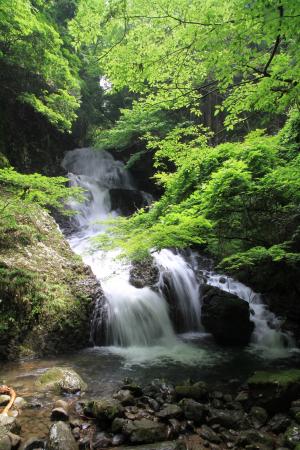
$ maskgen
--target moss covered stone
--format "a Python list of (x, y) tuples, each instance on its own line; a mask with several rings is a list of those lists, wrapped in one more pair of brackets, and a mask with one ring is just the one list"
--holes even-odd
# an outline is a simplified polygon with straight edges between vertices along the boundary
[(73, 370), (69, 368), (59, 367), (54, 367), (49, 369), (41, 375), (39, 377), (36, 382), (37, 386), (42, 389), (47, 389), (55, 391), (59, 393), (76, 393), (85, 390), (87, 386), (80, 376)]
[(256, 372), (248, 380), (250, 399), (256, 402), (257, 405), (265, 407), (271, 413), (287, 410), (293, 400), (299, 398), (300, 394), (300, 369), (292, 369), (290, 370), (286, 370), (274, 372), (260, 371)]
[(260, 371), (254, 373), (248, 380), (248, 384), (253, 385), (263, 385), (270, 384), (280, 386), (287, 386), (291, 384), (298, 383), (300, 382), (300, 369), (292, 369), (278, 372), (274, 372)]
[(118, 400), (110, 398), (104, 398), (96, 400), (89, 403), (88, 408), (92, 415), (96, 418), (101, 422), (106, 421), (112, 422), (116, 417), (120, 417), (123, 412), (123, 408), (121, 404)]

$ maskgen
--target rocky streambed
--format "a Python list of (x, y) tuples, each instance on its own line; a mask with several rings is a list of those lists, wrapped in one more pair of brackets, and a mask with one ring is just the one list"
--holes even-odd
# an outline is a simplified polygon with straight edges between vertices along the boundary
[[(257, 371), (242, 385), (236, 380), (228, 380), (227, 384), (216, 389), (204, 381), (188, 380), (175, 384), (158, 378), (143, 384), (131, 378), (126, 378), (117, 384), (111, 392), (94, 396), (86, 382), (72, 368), (60, 367), (52, 367), (35, 377), (36, 399), (26, 400), (18, 397), (8, 415), (0, 414), (0, 450), (18, 449), (25, 450), (38, 449), (59, 450), (100, 449), (108, 448), (157, 450), (236, 449), (300, 449), (300, 370), (294, 369), (277, 372)], [(32, 424), (30, 435), (23, 432), (29, 423), (23, 418), (27, 416), (29, 410)], [(9, 400), (9, 396), (1, 395), (0, 405), (5, 406)], [(46, 404), (38, 401), (41, 393), (46, 393), (48, 400)], [(39, 427), (39, 422), (43, 422), (43, 427)], [(31, 433), (36, 428), (36, 434)]]

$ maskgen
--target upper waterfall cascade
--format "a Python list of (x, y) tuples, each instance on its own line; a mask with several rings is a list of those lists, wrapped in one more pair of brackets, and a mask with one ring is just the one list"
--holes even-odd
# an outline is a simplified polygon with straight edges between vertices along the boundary
[[(80, 204), (70, 205), (79, 211), (75, 218), (77, 227), (68, 240), (74, 251), (82, 256), (85, 263), (91, 267), (95, 275), (101, 282), (107, 302), (106, 328), (107, 344), (119, 349), (121, 355), (125, 348), (130, 352), (138, 348), (146, 348), (151, 352), (154, 348), (159, 349), (174, 349), (174, 355), (178, 356), (178, 346), (186, 345), (185, 351), (187, 360), (191, 360), (195, 356), (196, 348), (189, 355), (186, 351), (188, 345), (182, 343), (176, 335), (170, 317), (168, 303), (164, 293), (166, 284), (177, 307), (181, 312), (184, 332), (203, 332), (201, 325), (201, 312), (200, 283), (197, 276), (197, 255), (193, 254), (192, 258), (184, 258), (180, 253), (165, 249), (155, 253), (154, 258), (160, 273), (157, 289), (153, 291), (150, 287), (136, 288), (129, 283), (130, 264), (116, 257), (119, 252), (115, 250), (107, 252), (99, 250), (91, 251), (91, 239), (100, 233), (105, 233), (105, 224), (98, 221), (117, 215), (117, 211), (112, 211), (109, 190), (114, 188), (135, 189), (131, 177), (122, 162), (116, 160), (107, 152), (85, 148), (68, 151), (61, 165), (67, 170), (71, 184), (86, 189), (86, 201)], [(289, 343), (289, 337), (280, 330), (280, 322), (263, 303), (260, 296), (244, 285), (232, 279), (209, 271), (205, 271), (207, 283), (237, 295), (250, 304), (252, 319), (256, 325), (253, 335), (253, 345), (280, 350)], [(93, 326), (100, 326), (96, 319)]]

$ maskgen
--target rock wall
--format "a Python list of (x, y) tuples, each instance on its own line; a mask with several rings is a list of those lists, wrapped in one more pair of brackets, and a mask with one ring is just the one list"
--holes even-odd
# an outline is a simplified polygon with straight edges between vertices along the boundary
[(95, 301), (104, 296), (101, 287), (88, 267), (84, 265), (81, 259), (73, 253), (54, 220), (46, 211), (39, 207), (30, 207), (30, 211), (18, 217), (18, 228), (7, 231), (5, 239), (0, 239), (0, 359), (15, 359), (19, 357), (49, 355), (85, 347), (89, 344), (91, 312)]

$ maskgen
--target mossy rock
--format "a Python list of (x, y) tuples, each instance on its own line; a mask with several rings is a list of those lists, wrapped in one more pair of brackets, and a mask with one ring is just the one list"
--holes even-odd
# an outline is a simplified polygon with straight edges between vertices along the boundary
[(248, 380), (248, 384), (255, 385), (260, 385), (271, 384), (279, 386), (285, 386), (296, 383), (300, 383), (300, 369), (292, 369), (284, 371), (276, 372), (259, 371), (254, 373)]
[[(1, 300), (0, 331), (0, 360), (28, 357), (41, 357), (79, 349), (88, 346), (90, 339), (90, 323), (93, 305), (97, 301), (104, 300), (104, 295), (100, 285), (88, 267), (84, 265), (81, 259), (73, 253), (53, 219), (47, 212), (37, 205), (24, 208), (17, 198), (12, 198), (18, 207), (17, 225), (3, 232), (0, 241), (0, 296)], [(5, 202), (8, 198), (0, 192), (0, 202)], [(24, 238), (24, 232), (29, 239), (20, 239), (21, 233)]]
[(0, 152), (0, 169), (1, 169), (5, 168), (10, 167), (10, 164), (7, 158), (4, 154)]
[(293, 448), (300, 449), (300, 426), (298, 425), (291, 425), (286, 431), (284, 435), (285, 444), (290, 448)]
[(123, 428), (124, 434), (129, 436), (130, 442), (134, 444), (150, 443), (162, 441), (166, 439), (167, 435), (167, 430), (165, 425), (161, 423), (155, 422), (148, 419), (142, 419), (140, 420), (128, 421)]
[(77, 373), (73, 370), (69, 368), (55, 367), (50, 369), (49, 369), (41, 375), (39, 377), (36, 382), (36, 385), (40, 388), (44, 390), (50, 390), (55, 391), (59, 393), (65, 393), (72, 394), (80, 392), (86, 389), (87, 385)]
[(199, 382), (189, 385), (190, 384), (181, 385), (177, 385), (175, 388), (176, 395), (178, 399), (188, 398), (199, 401), (205, 399), (207, 396), (208, 391), (207, 384), (204, 382)]
[(289, 408), (292, 401), (300, 397), (300, 369), (293, 369), (275, 372), (259, 371), (254, 373), (248, 380), (250, 399), (254, 401), (259, 406), (266, 408), (269, 412), (274, 413), (287, 410)]
[(123, 412), (123, 408), (121, 404), (118, 400), (110, 398), (104, 398), (100, 399), (94, 400), (89, 403), (87, 408), (88, 412), (101, 422), (111, 422), (117, 417), (122, 416)]

